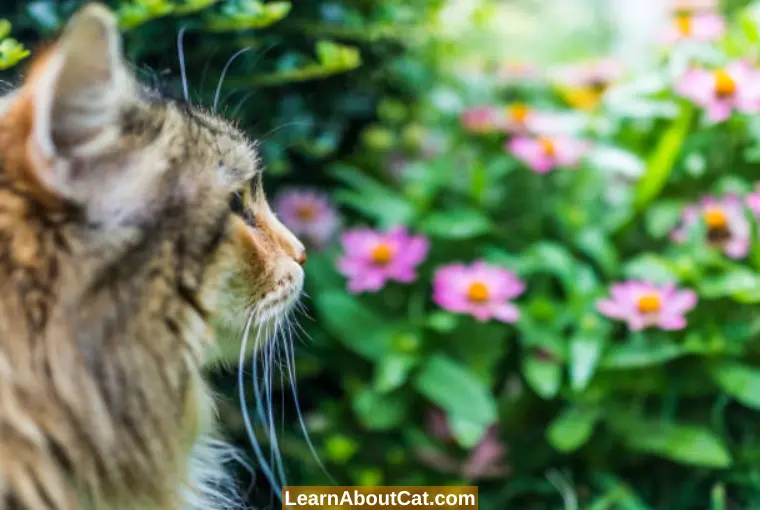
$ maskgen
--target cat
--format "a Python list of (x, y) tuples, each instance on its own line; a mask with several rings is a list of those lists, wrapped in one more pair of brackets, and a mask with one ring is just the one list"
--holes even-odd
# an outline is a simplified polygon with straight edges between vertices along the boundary
[(223, 496), (214, 495), (226, 449), (216, 441), (214, 403), (202, 375), (203, 368), (225, 356), (237, 356), (237, 349), (217, 346), (211, 321), (241, 332), (247, 325), (260, 337), (296, 303), (303, 285), (304, 246), (275, 216), (266, 202), (256, 147), (236, 126), (202, 109), (164, 97), (139, 84), (124, 57), (115, 15), (102, 4), (88, 4), (73, 15), (55, 43), (34, 58), (21, 85), (0, 99), (0, 510), (144, 509), (213, 508), (230, 504)]

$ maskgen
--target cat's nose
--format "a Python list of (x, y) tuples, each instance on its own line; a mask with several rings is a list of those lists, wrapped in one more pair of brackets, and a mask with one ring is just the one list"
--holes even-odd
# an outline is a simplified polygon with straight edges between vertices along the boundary
[(302, 249), (298, 250), (294, 258), (295, 260), (298, 264), (303, 266), (306, 262), (307, 258), (307, 254), (305, 249)]

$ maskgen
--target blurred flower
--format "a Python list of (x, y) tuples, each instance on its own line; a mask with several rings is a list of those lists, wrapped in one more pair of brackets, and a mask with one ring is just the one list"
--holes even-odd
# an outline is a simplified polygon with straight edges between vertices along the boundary
[(710, 70), (699, 68), (688, 69), (675, 87), (677, 93), (691, 100), (698, 105), (706, 109), (708, 118), (713, 122), (721, 122), (727, 119), (734, 109), (744, 113), (755, 113), (760, 112), (760, 73), (745, 62), (737, 61), (724, 68)]
[(760, 216), (760, 192), (755, 192), (747, 195), (745, 200), (746, 204), (753, 212), (756, 216)]
[(479, 322), (494, 319), (512, 324), (519, 319), (519, 309), (508, 300), (520, 295), (526, 286), (511, 271), (479, 261), (471, 265), (455, 264), (442, 267), (436, 271), (433, 284), (434, 290), (433, 301), (443, 308), (453, 312), (473, 315)]
[(489, 133), (501, 130), (504, 125), (505, 119), (505, 115), (501, 108), (495, 107), (487, 106), (485, 107), (478, 107), (470, 108), (464, 111), (461, 116), (461, 123), (465, 130), (475, 133)]
[(560, 87), (560, 92), (567, 103), (576, 108), (589, 110), (595, 108), (599, 105), (604, 94), (613, 83), (622, 77), (623, 67), (619, 61), (609, 58), (590, 62), (582, 63), (560, 69), (556, 77)]
[(538, 79), (541, 75), (541, 71), (539, 67), (530, 63), (518, 61), (514, 61), (505, 63), (499, 66), (496, 71), (496, 78), (499, 83), (505, 85), (514, 85)]
[[(671, 233), (671, 238), (678, 243), (684, 243), (688, 238), (689, 232), (696, 223), (702, 220), (706, 229), (706, 236), (708, 243), (720, 249), (728, 256), (735, 259), (740, 259), (745, 257), (749, 251), (751, 238), (750, 225), (745, 213), (745, 205), (741, 198), (731, 193), (719, 199), (709, 196), (703, 198), (699, 203), (685, 208), (679, 227)], [(754, 199), (748, 201), (748, 205), (755, 204)]]
[(561, 136), (543, 136), (539, 137), (516, 137), (507, 142), (507, 149), (516, 157), (524, 162), (534, 171), (538, 173), (546, 173), (558, 166), (567, 167), (573, 167), (577, 165), (580, 159), (587, 151), (589, 147), (585, 141)]
[(688, 13), (698, 11), (706, 11), (715, 10), (718, 8), (719, 0), (670, 0), (670, 10), (681, 13)]
[(302, 189), (286, 190), (278, 196), (275, 208), (283, 222), (292, 232), (304, 242), (318, 248), (323, 247), (327, 244), (335, 233), (339, 225), (339, 220), (337, 212), (325, 195), (314, 190)]
[(605, 316), (626, 322), (631, 331), (638, 331), (648, 327), (655, 327), (665, 330), (680, 330), (686, 326), (685, 314), (696, 306), (697, 300), (697, 294), (690, 290), (679, 290), (672, 284), (660, 286), (644, 281), (629, 281), (622, 283), (616, 284), (611, 287), (611, 298), (599, 300), (597, 304), (598, 311)]
[[(478, 444), (470, 451), (468, 456), (463, 462), (448, 454), (429, 448), (420, 448), (417, 452), (418, 457), (428, 466), (441, 472), (453, 474), (458, 474), (468, 480), (474, 481), (483, 479), (504, 477), (511, 472), (511, 468), (506, 464), (507, 446), (501, 438), (498, 427), (494, 425), (488, 428)], [(441, 411), (432, 409), (427, 412), (427, 432), (439, 440), (447, 443), (453, 440), (451, 430), (445, 416)]]
[(389, 279), (405, 283), (413, 282), (417, 277), (415, 269), (426, 257), (429, 247), (428, 240), (421, 236), (413, 236), (408, 234), (405, 228), (399, 227), (386, 232), (380, 232), (366, 228), (353, 229), (343, 233), (341, 240), (345, 253), (338, 263), (338, 271), (348, 278), (348, 290), (353, 293), (380, 290)]
[(568, 126), (568, 122), (565, 116), (555, 113), (536, 110), (523, 103), (513, 103), (506, 107), (503, 112), (502, 129), (509, 133), (516, 134), (539, 133), (544, 134), (555, 133), (564, 128), (567, 132)]
[(674, 17), (672, 21), (665, 31), (664, 36), (664, 43), (669, 44), (686, 41), (705, 42), (715, 41), (724, 35), (726, 28), (725, 20), (720, 14), (712, 12), (700, 12), (702, 13), (684, 14), (680, 14)]

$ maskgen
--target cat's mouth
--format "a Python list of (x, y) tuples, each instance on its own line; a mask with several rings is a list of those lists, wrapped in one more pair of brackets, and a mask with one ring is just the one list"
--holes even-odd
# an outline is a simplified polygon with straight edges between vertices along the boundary
[(258, 326), (278, 321), (289, 314), (293, 309), (300, 298), (303, 287), (304, 277), (304, 273), (300, 266), (292, 262), (292, 268), (276, 281), (274, 289), (266, 294), (263, 298), (259, 300), (251, 311), (254, 316), (254, 324)]

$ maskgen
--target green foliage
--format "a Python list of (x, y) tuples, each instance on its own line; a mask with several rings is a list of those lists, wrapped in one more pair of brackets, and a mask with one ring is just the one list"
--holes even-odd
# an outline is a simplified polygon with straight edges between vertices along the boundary
[[(118, 7), (130, 58), (153, 70), (173, 69), (171, 77), (157, 76), (175, 94), (181, 90), (175, 44), (178, 29), (186, 25), (185, 55), (192, 101), (211, 105), (225, 60), (245, 47), (221, 85), (220, 109), (258, 138), (271, 185), (280, 191), (294, 185), (327, 189), (342, 215), (344, 228), (363, 225), (382, 230), (401, 225), (429, 240), (431, 249), (412, 283), (390, 282), (376, 293), (352, 294), (335, 266), (345, 250), (336, 243), (311, 252), (307, 266), (308, 313), (315, 319), (301, 321), (312, 341), (298, 348), (299, 397), (306, 427), (323, 463), (340, 484), (428, 485), (478, 483), (482, 508), (685, 510), (755, 508), (760, 504), (758, 417), (760, 409), (760, 318), (760, 246), (756, 214), (746, 207), (750, 248), (747, 256), (731, 258), (707, 241), (707, 226), (700, 214), (679, 243), (672, 238), (686, 208), (707, 195), (748, 194), (755, 189), (760, 130), (754, 117), (737, 113), (718, 126), (704, 122), (704, 111), (675, 94), (670, 76), (676, 55), (662, 55), (660, 85), (612, 89), (596, 110), (569, 110), (564, 97), (546, 77), (517, 80), (497, 78), (505, 62), (489, 60), (495, 49), (486, 46), (484, 34), (499, 5), (488, 1), (467, 15), (474, 33), (454, 32), (443, 2), (431, 0), (309, 0), (288, 2), (245, 0), (134, 0), (113, 3)], [(461, 123), (463, 109), (488, 103), (499, 108), (519, 103), (569, 119), (571, 136), (591, 141), (592, 152), (576, 166), (538, 175), (504, 146), (512, 134), (470, 132)], [(434, 276), (442, 265), (483, 260), (512, 272), (526, 284), (525, 292), (513, 300), (521, 314), (516, 323), (484, 322), (439, 307), (432, 298)], [(599, 312), (598, 301), (609, 296), (613, 285), (629, 279), (693, 289), (699, 296), (683, 330), (636, 330)], [(286, 402), (286, 418), (278, 434), (290, 484), (312, 485), (328, 483), (303, 437), (300, 423)], [(0, 6), (0, 13), (26, 34), (51, 35), (80, 3), (40, 0), (17, 11)], [(721, 64), (741, 55), (756, 55), (758, 20), (734, 1), (730, 35), (719, 46)], [(287, 375), (273, 378), (274, 403), (291, 401)], [(234, 375), (213, 374), (219, 390), (236, 402)], [(234, 418), (224, 420), (243, 449), (250, 441)], [(9, 30), (0, 24), (0, 57)], [(8, 62), (25, 56), (20, 45)], [(259, 431), (265, 452), (271, 438)], [(250, 400), (248, 413), (256, 415), (256, 402)]]
[(11, 30), (11, 23), (5, 19), (0, 19), (0, 70), (7, 69), (14, 66), (19, 62), (27, 57), (31, 53), (23, 45), (14, 39), (9, 37)]

